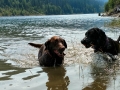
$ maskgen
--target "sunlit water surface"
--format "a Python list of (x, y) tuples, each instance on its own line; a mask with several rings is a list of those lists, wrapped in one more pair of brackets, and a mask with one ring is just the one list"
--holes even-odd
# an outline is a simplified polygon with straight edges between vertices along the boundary
[[(111, 28), (106, 25), (108, 23), (114, 18), (110, 17), (101, 17), (96, 14), (79, 14), (77, 15), (63, 15), (41, 16), (22, 16), (16, 17), (0, 17), (0, 87), (1, 85), (0, 90), (119, 90), (120, 86), (119, 81), (120, 83), (119, 64), (120, 56), (115, 56), (119, 59), (113, 64), (108, 65), (107, 60), (110, 61), (111, 59), (110, 57), (104, 54), (100, 53), (93, 53), (93, 49), (86, 49), (80, 42), (84, 35), (87, 30), (94, 27), (98, 27), (104, 30), (107, 35), (115, 40), (117, 39), (120, 34), (120, 29), (118, 28)], [(65, 39), (68, 45), (68, 49), (64, 52), (66, 53), (64, 64), (62, 67), (53, 67), (49, 68), (45, 67), (40, 67), (37, 60), (38, 49), (35, 48), (28, 45), (29, 42), (39, 43), (43, 43), (47, 40), (54, 35), (56, 35), (60, 36)]]

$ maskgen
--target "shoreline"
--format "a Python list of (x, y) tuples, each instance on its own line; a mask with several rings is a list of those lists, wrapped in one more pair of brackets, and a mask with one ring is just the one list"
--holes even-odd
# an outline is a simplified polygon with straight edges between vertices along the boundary
[(113, 14), (109, 16), (116, 17), (120, 17), (120, 13), (116, 13), (118, 14)]
[(101, 13), (100, 17), (101, 16), (106, 16), (110, 17), (108, 16), (113, 17), (120, 17), (120, 13), (112, 14), (111, 15), (108, 13)]

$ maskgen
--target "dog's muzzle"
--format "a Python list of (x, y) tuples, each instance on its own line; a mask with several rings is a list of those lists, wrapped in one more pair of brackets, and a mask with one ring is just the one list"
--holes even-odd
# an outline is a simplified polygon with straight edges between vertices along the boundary
[(82, 41), (81, 39), (81, 43), (87, 48), (91, 47), (91, 41), (85, 37)]

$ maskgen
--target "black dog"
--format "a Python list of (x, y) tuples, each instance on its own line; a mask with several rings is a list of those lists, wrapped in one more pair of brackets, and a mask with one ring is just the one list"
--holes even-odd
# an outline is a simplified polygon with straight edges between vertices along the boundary
[(41, 44), (29, 43), (29, 45), (33, 46), (40, 49), (38, 55), (39, 64), (42, 66), (49, 66), (47, 67), (52, 66), (58, 66), (62, 65), (64, 60), (64, 54), (65, 56), (64, 51), (67, 47), (67, 45), (66, 41), (58, 36), (54, 36), (52, 37), (47, 41), (46, 40), (45, 44)]
[(106, 36), (105, 32), (102, 30), (98, 28), (93, 28), (89, 30), (85, 33), (85, 37), (82, 41), (81, 39), (81, 43), (87, 48), (91, 47), (95, 50), (93, 51), (96, 52), (98, 51), (114, 55), (118, 55), (118, 54), (120, 51), (120, 44), (119, 43), (120, 39), (120, 35), (117, 41), (115, 41), (112, 39)]

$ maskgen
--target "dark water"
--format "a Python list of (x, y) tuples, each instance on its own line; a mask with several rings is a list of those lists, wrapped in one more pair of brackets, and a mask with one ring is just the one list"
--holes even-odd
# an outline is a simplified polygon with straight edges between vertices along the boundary
[[(120, 86), (119, 84), (120, 80), (119, 69), (119, 63), (117, 66), (116, 64), (109, 67), (105, 64), (103, 58), (101, 59), (102, 63), (98, 66), (95, 65), (98, 63), (91, 64), (93, 58), (91, 59), (91, 54), (93, 54), (92, 50), (87, 50), (80, 44), (80, 40), (84, 37), (84, 33), (89, 29), (93, 27), (98, 27), (104, 30), (108, 36), (114, 39), (117, 39), (120, 34), (120, 29), (118, 28), (112, 28), (106, 27), (106, 23), (108, 23), (114, 18), (110, 17), (100, 17), (96, 14), (81, 14), (79, 15), (67, 15), (39, 16), (7, 17), (0, 17), (0, 87), (1, 85), (0, 90), (119, 90)], [(50, 68), (40, 67), (38, 63), (37, 58), (38, 49), (33, 48), (28, 45), (29, 42), (39, 43), (43, 43), (47, 40), (54, 35), (58, 35), (62, 37), (66, 40), (68, 44), (68, 48), (66, 51), (65, 64), (61, 67), (52, 67)], [(92, 57), (94, 56), (94, 60), (98, 59), (100, 55), (98, 56), (96, 55), (92, 55)]]

